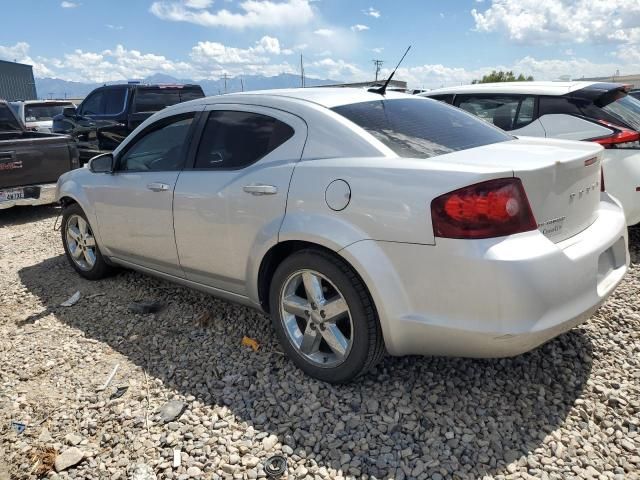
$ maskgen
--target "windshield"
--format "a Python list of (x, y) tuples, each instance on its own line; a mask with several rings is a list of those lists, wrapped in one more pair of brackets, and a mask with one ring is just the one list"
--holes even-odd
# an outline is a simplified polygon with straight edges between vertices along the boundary
[(332, 109), (366, 130), (401, 157), (426, 158), (494, 143), (512, 140), (511, 136), (475, 117), (458, 109), (437, 101), (421, 98), (408, 98), (404, 99), (383, 100), (344, 105)]
[(622, 96), (616, 100), (602, 107), (603, 110), (613, 116), (620, 119), (635, 130), (640, 131), (640, 100), (637, 99), (629, 95), (624, 94), (624, 96)]
[(71, 103), (61, 103), (59, 104), (29, 104), (25, 105), (25, 122), (46, 121), (52, 120), (54, 116), (62, 113), (64, 107), (72, 105)]

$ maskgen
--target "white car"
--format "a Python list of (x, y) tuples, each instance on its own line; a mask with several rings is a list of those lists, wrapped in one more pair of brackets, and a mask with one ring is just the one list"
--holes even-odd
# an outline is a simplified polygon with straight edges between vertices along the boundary
[(61, 100), (30, 100), (28, 101), (21, 101), (11, 102), (10, 105), (18, 117), (23, 123), (27, 129), (45, 133), (52, 133), (53, 117), (62, 113), (64, 108), (75, 106), (71, 101)]
[(592, 141), (603, 145), (605, 149), (603, 160), (604, 176), (607, 191), (622, 203), (629, 226), (640, 223), (640, 101), (627, 93), (629, 86), (611, 83), (577, 81), (573, 82), (513, 82), (459, 86), (433, 90), (419, 95), (443, 101), (463, 109), (488, 121), (514, 135)]
[(459, 109), (428, 99), (388, 91), (385, 96), (358, 89), (311, 88), (225, 95), (195, 100), (163, 109), (144, 122), (114, 152), (94, 157), (87, 167), (60, 176), (56, 197), (63, 204), (62, 241), (71, 266), (88, 280), (104, 277), (114, 265), (132, 268), (269, 312), (281, 346), (298, 366), (312, 376), (330, 382), (345, 382), (373, 367), (386, 350), (393, 355), (419, 354), (500, 357), (526, 352), (587, 319), (623, 279), (629, 260), (624, 212), (600, 186), (601, 145), (582, 142), (536, 139), (519, 140)]

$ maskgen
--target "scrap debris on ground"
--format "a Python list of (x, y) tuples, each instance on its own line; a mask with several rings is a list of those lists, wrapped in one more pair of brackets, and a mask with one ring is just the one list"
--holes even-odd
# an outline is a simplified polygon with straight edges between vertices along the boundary
[[(127, 270), (100, 282), (83, 281), (67, 263), (54, 223), (57, 210), (53, 207), (29, 207), (0, 211), (0, 479), (154, 479), (267, 478), (267, 460), (277, 455), (286, 459), (287, 478), (470, 479), (639, 479), (640, 460), (640, 229), (630, 229), (631, 271), (615, 293), (590, 321), (528, 354), (509, 359), (479, 360), (448, 358), (389, 358), (361, 380), (346, 386), (328, 386), (305, 376), (281, 354), (267, 318), (255, 311)], [(130, 307), (145, 298), (163, 307), (148, 313)], [(240, 344), (243, 337), (260, 340), (257, 352)], [(74, 292), (80, 292), (79, 301), (71, 307), (59, 306)], [(25, 425), (22, 433), (12, 427), (12, 421)], [(101, 391), (115, 366), (119, 365), (107, 386)]]

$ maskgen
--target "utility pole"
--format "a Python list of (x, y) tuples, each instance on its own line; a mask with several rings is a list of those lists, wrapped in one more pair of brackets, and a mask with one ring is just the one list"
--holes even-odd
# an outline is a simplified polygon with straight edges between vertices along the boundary
[(300, 58), (300, 62), (301, 80), (301, 87), (304, 88), (305, 86), (305, 75), (304, 71), (303, 58), (301, 53)]
[(228, 76), (226, 72), (225, 72), (223, 76), (224, 80), (224, 92), (226, 95), (227, 91), (227, 82)]
[(378, 81), (378, 77), (382, 66), (384, 62), (383, 60), (378, 59), (374, 59), (373, 61), (375, 68), (375, 79), (376, 83)]
[(244, 88), (243, 79), (244, 78), (240, 77), (241, 87), (241, 91), (244, 92)]

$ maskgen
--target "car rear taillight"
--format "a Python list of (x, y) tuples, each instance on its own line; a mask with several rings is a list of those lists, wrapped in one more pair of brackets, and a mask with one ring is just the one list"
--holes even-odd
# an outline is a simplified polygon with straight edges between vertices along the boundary
[(598, 122), (613, 130), (613, 133), (609, 135), (601, 137), (589, 139), (589, 140), (600, 144), (605, 148), (613, 149), (614, 148), (640, 148), (640, 133), (636, 131), (600, 120)]
[(498, 237), (535, 230), (537, 225), (520, 178), (502, 178), (471, 185), (443, 195), (433, 200), (431, 204), (432, 219), (435, 236), (445, 238), (470, 239), (477, 239)]

